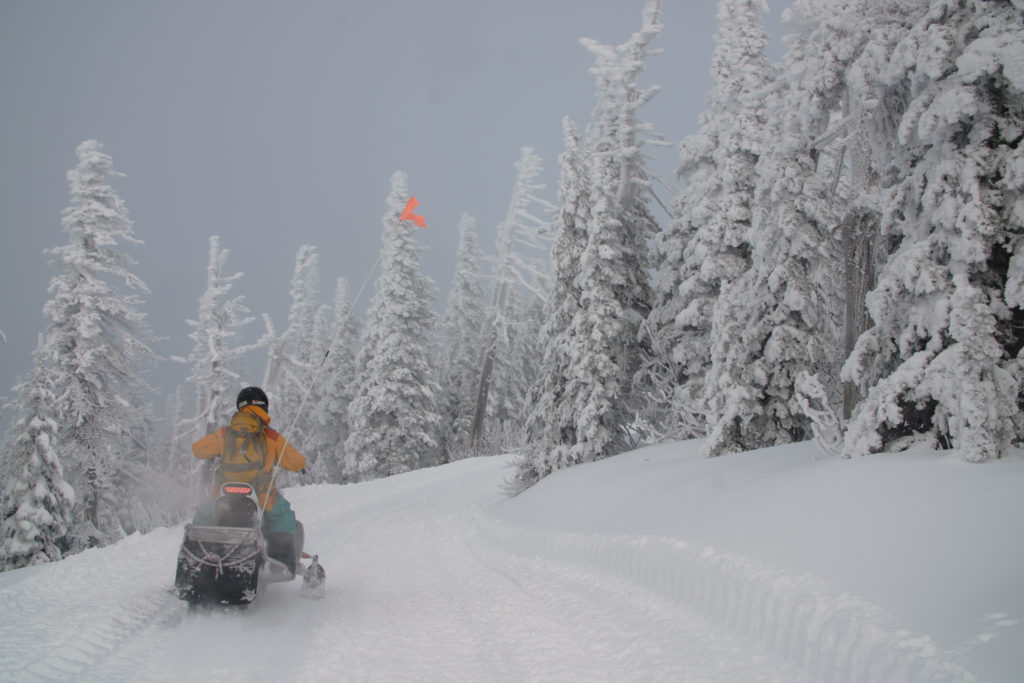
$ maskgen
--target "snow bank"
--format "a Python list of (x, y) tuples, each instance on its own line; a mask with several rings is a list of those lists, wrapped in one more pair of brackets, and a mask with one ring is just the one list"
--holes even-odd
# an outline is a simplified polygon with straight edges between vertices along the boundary
[(892, 683), (900, 681), (970, 681), (977, 680), (954, 662), (951, 654), (941, 652), (931, 638), (917, 636), (894, 625), (890, 616), (864, 599), (834, 592), (828, 584), (807, 574), (796, 577), (748, 558), (716, 552), (713, 548), (693, 546), (677, 540), (654, 537), (608, 536), (552, 532), (542, 537), (527, 529), (496, 525), (490, 529), (490, 540), (525, 555), (573, 563), (623, 579), (700, 614), (713, 626), (752, 639), (805, 672), (814, 680)]
[(561, 559), (613, 574), (701, 613), (714, 626), (752, 638), (821, 681), (1013, 681), (1024, 668), (1024, 632), (1018, 618), (1024, 611), (1024, 586), (1019, 569), (1024, 561), (1021, 521), (1024, 516), (1024, 462), (1018, 457), (982, 465), (963, 464), (954, 454), (916, 453), (847, 460), (824, 459), (809, 443), (711, 459), (701, 458), (697, 442), (653, 447), (556, 474), (520, 496), (496, 506), (497, 518), (487, 533), (521, 553)]

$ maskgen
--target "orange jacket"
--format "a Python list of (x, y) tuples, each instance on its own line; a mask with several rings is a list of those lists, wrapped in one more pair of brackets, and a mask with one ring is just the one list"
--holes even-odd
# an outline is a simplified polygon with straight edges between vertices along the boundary
[[(306, 465), (306, 460), (282, 435), (268, 426), (264, 431), (267, 438), (268, 453), (263, 471), (270, 472), (275, 464), (287, 470), (300, 472)], [(210, 459), (221, 455), (228, 427), (225, 426), (195, 442), (192, 446), (193, 455), (199, 459)], [(260, 502), (268, 512), (273, 507), (277, 494), (276, 486), (270, 491), (260, 491)], [(242, 408), (242, 411), (256, 414), (267, 426), (271, 418), (263, 408), (255, 405), (249, 405)], [(219, 485), (215, 495), (219, 492)]]

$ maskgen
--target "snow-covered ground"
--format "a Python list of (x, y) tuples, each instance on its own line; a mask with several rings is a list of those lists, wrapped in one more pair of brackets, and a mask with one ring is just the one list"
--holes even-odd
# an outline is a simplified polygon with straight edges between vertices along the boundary
[(0, 680), (151, 681), (773, 681), (789, 683), (804, 681), (1021, 681), (1024, 666), (1024, 456), (978, 465), (963, 464), (954, 453), (907, 453), (842, 461), (824, 458), (808, 443), (710, 459), (700, 458), (698, 442), (656, 446), (555, 474), (515, 499), (502, 494), (509, 457), (476, 459), (360, 485), (290, 488), (289, 497), (306, 526), (309, 549), (319, 552), (328, 572), (328, 596), (320, 601), (302, 600), (298, 583), (268, 585), (252, 608), (191, 613), (169, 593), (181, 528), (165, 529), (51, 564), (0, 574)]

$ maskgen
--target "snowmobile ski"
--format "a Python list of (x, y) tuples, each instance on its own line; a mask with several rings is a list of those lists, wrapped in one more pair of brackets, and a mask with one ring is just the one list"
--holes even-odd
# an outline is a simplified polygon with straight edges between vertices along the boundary
[(326, 573), (319, 561), (317, 555), (310, 556), (303, 552), (303, 558), (312, 560), (310, 564), (303, 569), (303, 583), (300, 592), (301, 596), (308, 599), (321, 599), (325, 596), (326, 588)]

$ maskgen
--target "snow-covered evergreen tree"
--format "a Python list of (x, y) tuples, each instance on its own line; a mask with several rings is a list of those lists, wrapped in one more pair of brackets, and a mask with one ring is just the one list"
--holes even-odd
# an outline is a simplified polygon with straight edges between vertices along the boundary
[[(655, 245), (659, 273), (654, 283), (655, 301), (643, 332), (649, 339), (653, 353), (644, 370), (652, 385), (661, 388), (647, 412), (664, 433), (681, 438), (704, 435), (709, 411), (708, 398), (716, 408), (729, 393), (727, 387), (714, 387), (707, 397), (704, 388), (711, 369), (713, 345), (739, 343), (733, 329), (713, 331), (713, 311), (720, 302), (723, 291), (749, 269), (757, 175), (754, 169), (763, 151), (766, 114), (761, 94), (772, 81), (772, 68), (764, 52), (769, 39), (762, 23), (763, 0), (719, 0), (714, 52), (711, 64), (712, 88), (707, 97), (707, 108), (700, 118), (700, 131), (682, 142), (677, 176), (685, 182), (673, 203), (673, 218), (666, 229), (657, 235)], [(734, 373), (722, 367), (723, 382)], [(721, 414), (721, 406), (711, 412)]]
[(184, 361), (189, 363), (192, 369), (187, 381), (195, 386), (196, 406), (195, 417), (189, 430), (193, 441), (215, 431), (234, 412), (236, 395), (241, 386), (240, 361), (243, 354), (254, 347), (249, 345), (232, 345), (238, 329), (252, 321), (242, 296), (229, 298), (230, 290), (243, 273), (226, 276), (223, 270), (229, 251), (221, 249), (219, 237), (211, 236), (209, 242), (206, 288), (200, 297), (197, 319), (185, 321), (194, 329), (189, 335), (193, 342), (192, 351)]
[(430, 340), (436, 317), (431, 308), (436, 286), (420, 272), (420, 248), (413, 237), (417, 229), (411, 222), (399, 219), (408, 199), (407, 175), (397, 171), (391, 178), (391, 189), (387, 201), (388, 210), (382, 219), (384, 248), (382, 269), (370, 307), (358, 362), (359, 372), (356, 393), (349, 410), (351, 433), (345, 444), (345, 474), (348, 479), (363, 480), (393, 475), (440, 462), (440, 419), (438, 401), (440, 392), (430, 361)]
[(55, 397), (45, 372), (37, 366), (31, 378), (18, 387), (19, 399), (11, 406), (20, 417), (9, 432), (3, 455), (3, 487), (0, 502), (0, 571), (61, 559), (66, 535), (72, 524), (72, 511), (75, 500), (75, 493), (63, 477), (63, 469), (56, 451), (58, 426)]
[[(141, 375), (141, 363), (155, 358), (147, 343), (152, 337), (142, 312), (140, 294), (148, 291), (142, 280), (128, 270), (135, 263), (128, 254), (117, 249), (121, 243), (139, 244), (123, 203), (105, 179), (114, 174), (112, 162), (99, 143), (91, 139), (77, 146), (78, 165), (68, 173), (73, 204), (63, 214), (62, 225), (70, 239), (67, 245), (50, 250), (63, 273), (53, 278), (49, 288), (52, 296), (43, 309), (50, 322), (36, 356), (36, 366), (45, 374), (57, 405), (58, 450), (65, 473), (76, 494), (75, 523), (70, 533), (72, 549), (105, 544), (135, 530), (124, 516), (119, 516), (119, 503), (130, 480), (141, 477), (136, 458), (147, 442), (152, 423), (142, 396), (151, 391)], [(128, 291), (113, 286), (120, 279)]]
[(867, 395), (857, 408), (847, 434), (845, 454), (855, 455), (896, 447), (899, 440), (911, 438), (960, 448), (965, 459), (975, 462), (998, 456), (1021, 434), (1020, 407), (1021, 291), (1020, 238), (1024, 225), (1019, 199), (1024, 183), (1021, 143), (1024, 114), (1024, 72), (1021, 68), (1020, 46), (1024, 40), (1024, 9), (1018, 3), (932, 0), (924, 17), (907, 34), (892, 54), (888, 85), (905, 84), (908, 103), (897, 129), (898, 155), (894, 162), (896, 179), (882, 206), (881, 233), (896, 246), (878, 274), (878, 284), (867, 298), (872, 327), (860, 336), (843, 373)]
[(312, 455), (311, 473), (315, 481), (342, 484), (345, 458), (344, 445), (349, 435), (348, 422), (348, 409), (355, 392), (356, 368), (360, 322), (352, 313), (353, 305), (347, 281), (343, 278), (338, 278), (335, 291), (331, 346), (313, 390), (316, 396), (308, 409), (312, 411), (310, 432), (306, 436), (306, 451)]
[(464, 456), (468, 451), (475, 408), (484, 341), (482, 335), (486, 314), (486, 291), (482, 278), (481, 266), (483, 255), (478, 245), (475, 219), (464, 213), (458, 225), (459, 237), (456, 265), (444, 320), (440, 364), (440, 381), (442, 393), (445, 456), (449, 460)]
[(649, 313), (651, 303), (648, 244), (657, 227), (648, 207), (653, 195), (641, 148), (653, 132), (650, 125), (638, 119), (638, 110), (658, 92), (656, 86), (642, 91), (638, 82), (650, 44), (660, 32), (661, 0), (648, 0), (643, 12), (643, 28), (619, 47), (604, 46), (586, 38), (581, 41), (596, 58), (591, 71), (597, 82), (597, 102), (588, 131), (587, 168), (590, 185), (590, 215), (587, 244), (581, 257), (581, 307), (571, 328), (582, 342), (569, 373), (581, 388), (577, 397), (576, 440), (570, 460), (580, 463), (620, 452), (631, 444), (629, 429), (635, 420), (636, 402), (632, 389), (634, 376), (640, 366), (643, 350), (637, 341), (639, 328)]
[(842, 280), (842, 262), (831, 235), (842, 205), (826, 177), (832, 169), (827, 160), (839, 157), (816, 142), (840, 104), (843, 63), (835, 53), (850, 55), (852, 48), (833, 32), (831, 41), (791, 43), (786, 65), (787, 91), (761, 98), (773, 76), (763, 52), (768, 39), (760, 18), (761, 2), (743, 2), (732, 11), (740, 11), (750, 47), (759, 51), (747, 56), (746, 85), (734, 92), (747, 103), (757, 123), (757, 136), (747, 150), (741, 180), (746, 206), (726, 211), (746, 235), (750, 250), (749, 268), (725, 284), (715, 306), (712, 331), (712, 366), (705, 388), (709, 409), (708, 452), (713, 455), (801, 439), (809, 434), (810, 424), (795, 397), (796, 377), (801, 372), (835, 373), (838, 335), (835, 315), (840, 291), (834, 283)]
[(326, 324), (321, 315), (319, 297), (319, 255), (315, 247), (303, 244), (296, 255), (291, 287), (291, 303), (288, 316), (288, 327), (282, 335), (283, 349), (271, 359), (276, 363), (272, 373), (273, 379), (264, 385), (264, 389), (275, 402), (274, 416), (282, 430), (295, 426), (288, 438), (296, 438), (297, 434), (309, 434), (312, 414), (309, 403), (302, 405), (326, 350), (327, 336)]
[(531, 297), (523, 307), (523, 320), (520, 327), (522, 332), (517, 338), (517, 343), (514, 349), (514, 355), (520, 367), (520, 381), (523, 387), (521, 391), (527, 404), (521, 406), (514, 428), (520, 439), (515, 445), (517, 452), (525, 444), (526, 432), (526, 422), (531, 411), (530, 396), (531, 389), (540, 381), (541, 365), (544, 350), (541, 341), (541, 329), (545, 322), (545, 307), (550, 294), (544, 297)]
[[(815, 42), (822, 44), (850, 43), (854, 47), (835, 51), (837, 55), (849, 61), (839, 82), (843, 98), (841, 112), (820, 137), (815, 147), (821, 148), (829, 140), (842, 145), (840, 156), (833, 161), (835, 181), (841, 173), (848, 186), (839, 230), (840, 248), (843, 255), (843, 340), (840, 346), (844, 361), (853, 352), (856, 339), (870, 327), (866, 302), (868, 292), (875, 287), (877, 270), (890, 254), (892, 243), (881, 231), (882, 212), (889, 188), (905, 174), (897, 160), (902, 151), (896, 130), (909, 102), (907, 78), (890, 78), (890, 58), (899, 43), (927, 10), (928, 0), (880, 3), (863, 0), (855, 5), (827, 8), (819, 21), (825, 36)], [(855, 382), (843, 382), (842, 415), (847, 420), (862, 396)], [(835, 16), (843, 11), (842, 31), (837, 30)]]
[[(816, 248), (819, 267), (808, 270), (812, 283), (808, 290), (831, 302), (839, 339), (823, 326), (817, 336), (831, 351), (828, 358), (812, 361), (796, 358), (794, 362), (819, 375), (833, 404), (842, 404), (841, 414), (847, 417), (860, 397), (855, 384), (840, 384), (839, 367), (852, 350), (857, 336), (867, 328), (866, 293), (873, 287), (878, 264), (886, 258), (888, 247), (880, 232), (881, 203), (886, 188), (899, 173), (894, 163), (897, 142), (893, 131), (906, 106), (905, 83), (886, 83), (889, 56), (923, 9), (927, 0), (895, 2), (828, 0), (799, 0), (785, 14), (786, 21), (799, 29), (786, 39), (789, 47), (781, 81), (788, 85), (786, 97), (773, 98), (783, 103), (777, 127), (771, 132), (772, 154), (762, 160), (761, 173), (771, 181), (765, 189), (766, 205), (773, 208), (769, 228), (789, 224), (795, 236), (784, 239), (797, 246), (803, 241), (804, 259)], [(831, 238), (814, 237), (830, 230)], [(819, 313), (818, 320), (824, 324), (827, 316)]]
[(155, 450), (159, 455), (160, 464), (157, 469), (161, 475), (160, 489), (161, 509), (165, 511), (170, 521), (177, 522), (194, 510), (202, 498), (210, 492), (196, 475), (201, 465), (193, 456), (190, 447), (194, 440), (194, 421), (186, 404), (184, 385), (178, 385), (174, 391), (168, 395), (165, 402), (164, 417), (159, 431), (160, 435)]
[(498, 327), (500, 331), (490, 348), (494, 354), (494, 361), (487, 407), (489, 422), (483, 433), (494, 430), (503, 431), (507, 425), (520, 421), (528, 389), (522, 364), (533, 361), (523, 355), (523, 338), (526, 333), (526, 313), (523, 295), (520, 287), (507, 287), (502, 298), (504, 314), (498, 317), (503, 320)]
[(185, 388), (179, 384), (174, 391), (168, 395), (165, 402), (164, 417), (162, 424), (160, 441), (164, 446), (166, 454), (167, 470), (174, 478), (183, 480), (191, 468), (190, 466), (195, 460), (191, 453), (191, 430), (183, 430), (183, 426), (191, 427), (192, 422), (187, 416), (187, 409), (185, 397)]
[(524, 147), (516, 164), (517, 174), (510, 205), (505, 219), (498, 228), (497, 243), (497, 256), (490, 309), (483, 333), (485, 345), (477, 382), (477, 395), (470, 440), (475, 444), (485, 434), (488, 420), (493, 422), (491, 428), (500, 431), (507, 422), (517, 419), (523, 409), (527, 388), (522, 381), (521, 357), (516, 356), (515, 350), (524, 332), (523, 289), (542, 296), (546, 285), (546, 273), (541, 259), (531, 255), (547, 249), (547, 230), (550, 222), (538, 214), (555, 208), (536, 194), (545, 187), (535, 181), (542, 170), (542, 161), (532, 148)]
[[(312, 476), (315, 481), (326, 481), (331, 462), (319, 463), (321, 453), (326, 453), (326, 458), (332, 462), (335, 458), (333, 451), (335, 446), (320, 443), (322, 422), (327, 417), (321, 409), (325, 401), (330, 403), (334, 398), (329, 396), (326, 381), (327, 364), (331, 361), (328, 347), (333, 337), (331, 307), (321, 303), (316, 309), (308, 344), (313, 353), (306, 362), (308, 369), (306, 383), (293, 408), (298, 413), (290, 412), (296, 424), (294, 431), (288, 421), (289, 433), (298, 432), (295, 438), (301, 440), (307, 463), (306, 475)], [(281, 471), (293, 481), (298, 475)]]
[(539, 342), (542, 355), (538, 379), (531, 391), (527, 451), (518, 461), (515, 482), (517, 488), (527, 487), (556, 470), (571, 465), (570, 452), (576, 441), (576, 393), (581, 389), (570, 373), (573, 359), (579, 352), (581, 342), (572, 327), (580, 308), (581, 293), (580, 288), (581, 261), (587, 238), (586, 230), (590, 215), (588, 178), (580, 148), (580, 137), (573, 123), (566, 117), (563, 121), (563, 137), (565, 150), (560, 157), (560, 210), (550, 256), (552, 286), (544, 307), (544, 321), (539, 332)]

